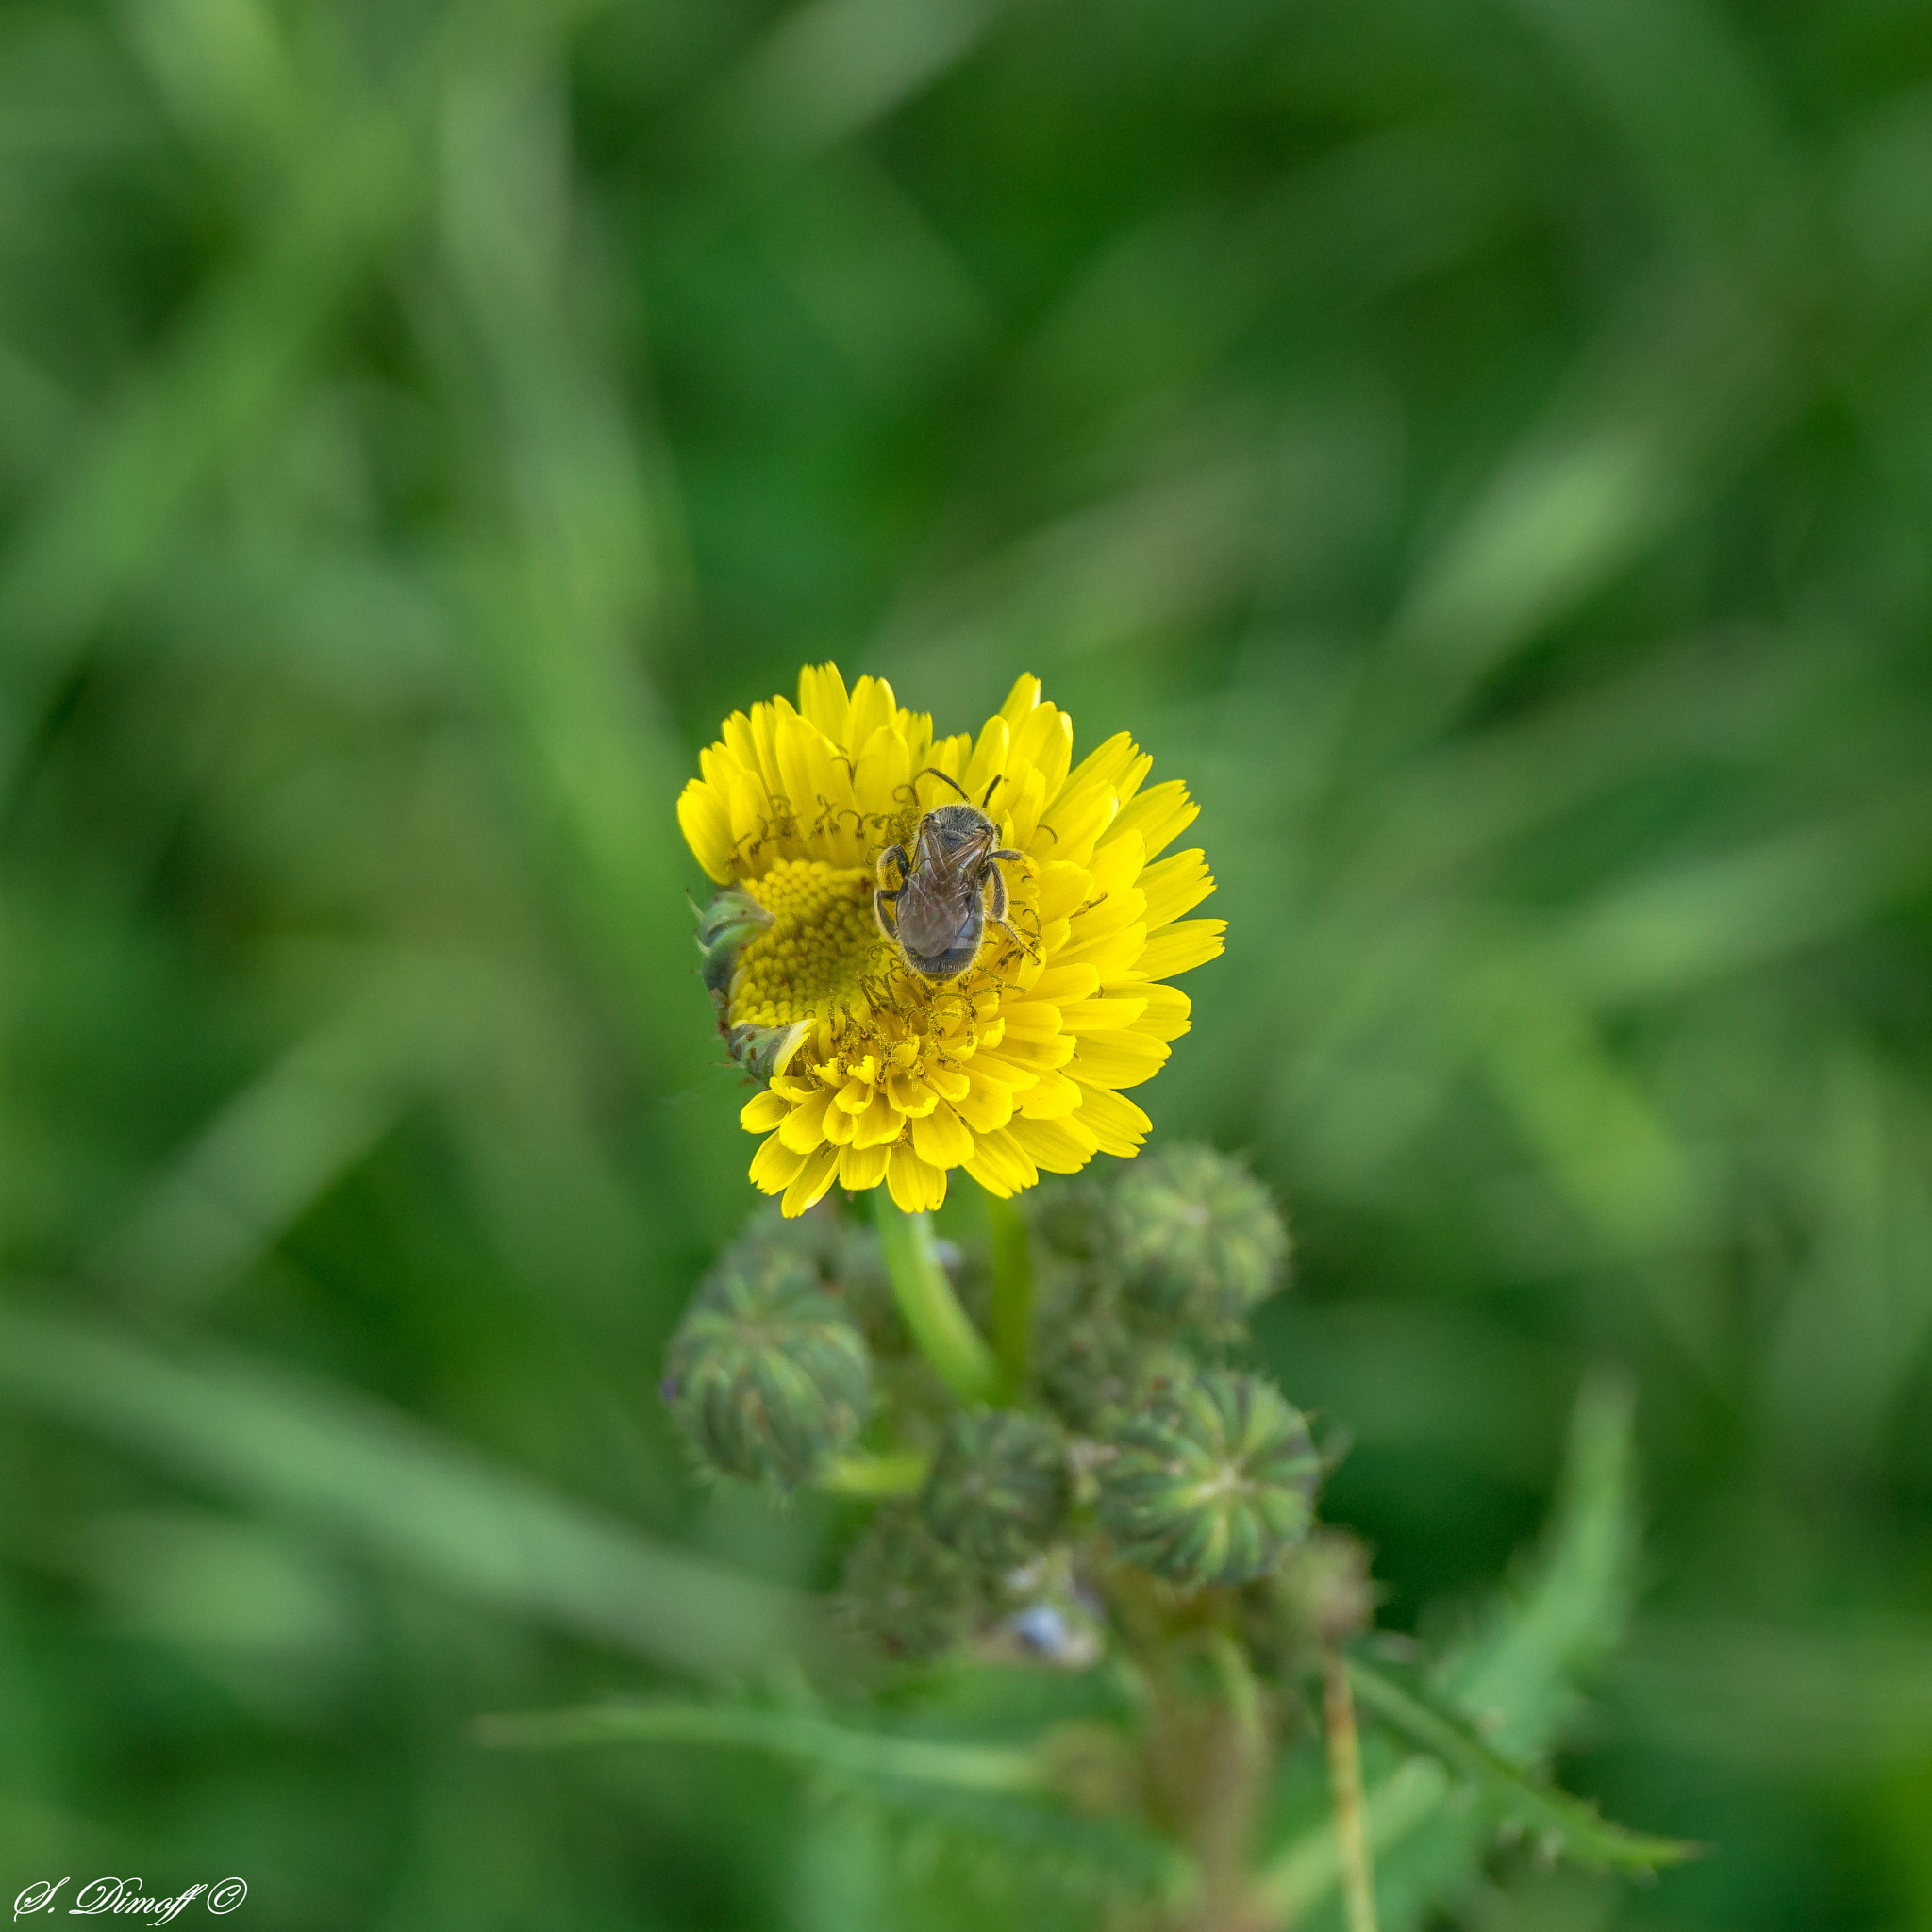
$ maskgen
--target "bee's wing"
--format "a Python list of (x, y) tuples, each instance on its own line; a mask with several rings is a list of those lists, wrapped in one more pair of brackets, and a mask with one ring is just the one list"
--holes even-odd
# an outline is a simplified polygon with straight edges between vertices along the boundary
[(966, 878), (946, 868), (922, 868), (908, 883), (895, 904), (898, 940), (910, 955), (934, 958), (949, 950), (963, 935), (974, 915), (976, 893)]

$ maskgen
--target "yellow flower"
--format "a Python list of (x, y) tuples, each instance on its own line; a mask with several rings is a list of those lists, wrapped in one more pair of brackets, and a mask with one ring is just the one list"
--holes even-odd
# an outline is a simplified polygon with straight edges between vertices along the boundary
[[(1041, 1172), (1074, 1173), (1097, 1152), (1135, 1155), (1151, 1122), (1122, 1091), (1152, 1077), (1190, 1023), (1190, 1000), (1164, 981), (1220, 954), (1224, 921), (1185, 918), (1214, 888), (1200, 849), (1158, 858), (1198, 814), (1178, 780), (1142, 789), (1152, 761), (1122, 732), (1074, 766), (1072, 722), (1024, 675), (977, 737), (933, 738), (930, 717), (901, 709), (888, 682), (863, 676), (849, 694), (836, 667), (804, 668), (797, 708), (781, 696), (729, 718), (678, 802), (679, 824), (699, 863), (720, 886), (728, 972), (713, 981), (735, 1054), (771, 1082), (741, 1109), (741, 1124), (763, 1140), (751, 1164), (751, 1179), (797, 1216), (837, 1183), (851, 1191), (884, 1184), (908, 1213), (938, 1207), (957, 1166), (1001, 1198), (1035, 1183)], [(958, 797), (928, 766), (980, 800), (1021, 861), (1001, 861), (1021, 947), (990, 922), (977, 961), (957, 978), (938, 984), (912, 972), (879, 928), (872, 905), (880, 854), (895, 842), (910, 850), (922, 813)]]

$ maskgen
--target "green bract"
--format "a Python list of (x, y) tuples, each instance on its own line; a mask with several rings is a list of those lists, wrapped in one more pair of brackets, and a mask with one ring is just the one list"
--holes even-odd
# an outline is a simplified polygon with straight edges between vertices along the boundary
[(867, 1416), (870, 1395), (869, 1357), (860, 1333), (839, 1302), (822, 1291), (816, 1274), (803, 1257), (766, 1247), (733, 1256), (708, 1280), (678, 1329), (669, 1353), (667, 1391), (677, 1418), (707, 1462), (722, 1473), (790, 1487), (810, 1479), (849, 1444)]
[(1038, 1553), (1060, 1532), (1071, 1502), (1066, 1446), (1059, 1431), (1045, 1418), (1006, 1410), (957, 1416), (951, 1424), (921, 1501), (925, 1523), (939, 1538), (971, 1561), (991, 1569), (1013, 1567)]
[(1182, 1146), (1138, 1160), (1121, 1178), (1112, 1202), (1114, 1255), (1123, 1290), (1147, 1312), (1216, 1341), (1235, 1339), (1250, 1310), (1280, 1284), (1289, 1246), (1285, 1226), (1267, 1191), (1239, 1163), (1206, 1146)]
[(1308, 1529), (1321, 1465), (1304, 1419), (1270, 1383), (1254, 1376), (1207, 1371), (1161, 1396), (1144, 1415), (1127, 1420), (1111, 1437), (1115, 1454), (1099, 1470), (1101, 1519), (1124, 1557), (1177, 1582), (1192, 1585), (1241, 1583), (1260, 1574)]

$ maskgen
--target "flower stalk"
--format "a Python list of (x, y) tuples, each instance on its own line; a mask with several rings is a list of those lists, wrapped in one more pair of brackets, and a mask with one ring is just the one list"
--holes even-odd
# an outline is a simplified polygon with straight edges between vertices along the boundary
[(1005, 1379), (999, 1360), (962, 1308), (940, 1260), (929, 1217), (924, 1212), (908, 1214), (898, 1208), (885, 1190), (874, 1192), (880, 1247), (891, 1280), (895, 1305), (920, 1353), (963, 1404), (991, 1402), (1003, 1391)]
[(992, 1346), (1010, 1387), (1022, 1388), (1030, 1376), (1034, 1279), (1025, 1222), (1010, 1200), (988, 1193), (986, 1197), (991, 1239), (992, 1286), (991, 1320)]
[(1358, 1733), (1344, 1657), (1338, 1644), (1325, 1645), (1323, 1657), (1324, 1710), (1333, 1810), (1348, 1932), (1378, 1932), (1372, 1859), (1366, 1829)]

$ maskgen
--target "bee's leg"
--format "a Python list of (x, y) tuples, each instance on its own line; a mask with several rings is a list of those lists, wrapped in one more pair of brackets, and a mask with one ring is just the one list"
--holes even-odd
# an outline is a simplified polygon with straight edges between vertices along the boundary
[[(872, 894), (874, 916), (882, 937), (896, 943), (895, 925), (889, 923), (887, 910), (902, 893), (910, 872), (910, 862), (903, 847), (894, 844), (882, 852), (877, 862), (876, 874), (881, 882)], [(890, 887), (885, 884), (887, 861), (895, 861), (898, 868), (898, 883)]]
[(989, 856), (992, 859), (1020, 863), (1026, 866), (1029, 871), (1033, 870), (1033, 860), (1024, 853), (1004, 849), (992, 851)]
[(1008, 897), (1003, 877), (996, 866), (989, 864), (984, 886), (989, 899), (987, 913), (988, 922), (996, 926), (1031, 957), (1038, 957), (1037, 950), (1008, 922)]

